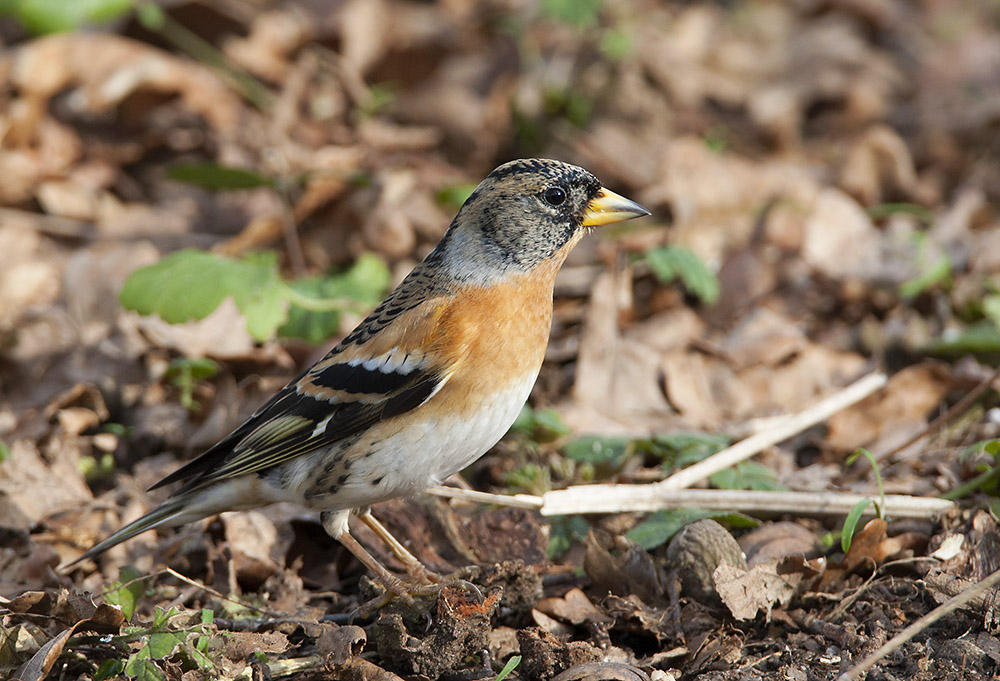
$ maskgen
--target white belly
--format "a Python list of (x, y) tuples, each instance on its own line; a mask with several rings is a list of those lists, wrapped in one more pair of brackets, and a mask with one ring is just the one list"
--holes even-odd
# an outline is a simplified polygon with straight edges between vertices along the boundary
[(474, 462), (499, 441), (513, 423), (528, 397), (537, 375), (532, 373), (503, 391), (492, 395), (475, 408), (467, 408), (466, 412), (479, 415), (473, 418), (443, 417), (436, 419), (405, 418), (400, 420), (399, 430), (376, 442), (364, 437), (343, 454), (351, 460), (347, 473), (335, 491), (322, 489), (319, 494), (309, 492), (323, 453), (301, 457), (290, 464), (292, 484), (284, 490), (285, 500), (297, 502), (313, 509), (324, 510), (348, 509), (366, 506), (393, 498), (411, 495), (435, 485)]
[(536, 377), (532, 374), (501, 393), (496, 394), (479, 409), (473, 411), (479, 415), (473, 418), (457, 418), (427, 421), (421, 424), (420, 431), (416, 431), (414, 425), (386, 440), (376, 456), (385, 475), (384, 486), (397, 492), (390, 496), (412, 493), (437, 484), (476, 461), (499, 441), (511, 426), (526, 401)]

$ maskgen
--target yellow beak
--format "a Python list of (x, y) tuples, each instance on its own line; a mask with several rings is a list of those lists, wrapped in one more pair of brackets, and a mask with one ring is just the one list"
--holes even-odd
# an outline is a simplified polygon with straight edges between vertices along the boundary
[(599, 226), (650, 215), (649, 211), (637, 203), (621, 196), (607, 189), (602, 187), (596, 197), (589, 202), (583, 216), (582, 226)]

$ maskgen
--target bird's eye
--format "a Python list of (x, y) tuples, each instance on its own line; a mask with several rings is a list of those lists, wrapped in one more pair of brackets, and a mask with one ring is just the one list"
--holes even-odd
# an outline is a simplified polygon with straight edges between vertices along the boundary
[(550, 187), (545, 189), (542, 195), (545, 202), (552, 206), (558, 206), (564, 203), (566, 199), (566, 193), (561, 187)]

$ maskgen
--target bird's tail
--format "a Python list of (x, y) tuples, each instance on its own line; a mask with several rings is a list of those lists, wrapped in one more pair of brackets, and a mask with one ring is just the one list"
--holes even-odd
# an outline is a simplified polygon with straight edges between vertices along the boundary
[(168, 501), (152, 510), (136, 520), (120, 529), (109, 537), (97, 544), (73, 561), (60, 567), (61, 571), (69, 568), (85, 560), (93, 558), (110, 548), (131, 538), (147, 530), (162, 526), (169, 526), (179, 524), (191, 519), (178, 520), (178, 517), (188, 515), (190, 510), (187, 506), (190, 500), (182, 496)]

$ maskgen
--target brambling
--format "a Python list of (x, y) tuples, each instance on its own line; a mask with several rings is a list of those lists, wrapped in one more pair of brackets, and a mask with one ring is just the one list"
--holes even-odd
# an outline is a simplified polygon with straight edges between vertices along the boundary
[(347, 548), (394, 593), (405, 593), (404, 585), (349, 534), (348, 519), (356, 511), (406, 566), (408, 574), (430, 582), (434, 577), (367, 511), (372, 504), (422, 491), (475, 462), (505, 434), (526, 401), (540, 369), (549, 337), (555, 275), (571, 250), (589, 228), (650, 214), (640, 205), (603, 188), (595, 176), (579, 167), (551, 160), (531, 159), (510, 162), (495, 169), (471, 194), (436, 247), (367, 318), (324, 357), (289, 383), (225, 438), (154, 485), (151, 490), (176, 482), (184, 483), (167, 501), (91, 548), (79, 560), (88, 559), (148, 529), (184, 524), (225, 511), (248, 510), (276, 502), (292, 502), (320, 512), (324, 529)]

